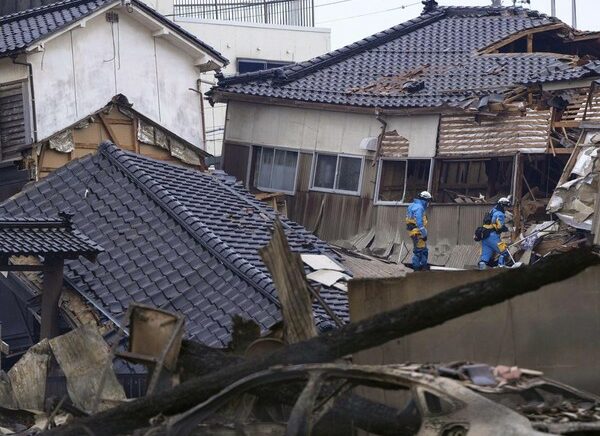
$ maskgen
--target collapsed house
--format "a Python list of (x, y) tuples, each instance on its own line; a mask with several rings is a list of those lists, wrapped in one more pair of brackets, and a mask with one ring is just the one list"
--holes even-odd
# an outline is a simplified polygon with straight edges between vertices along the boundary
[[(124, 151), (106, 142), (93, 154), (69, 163), (0, 205), (0, 215), (15, 217), (52, 216), (63, 210), (71, 210), (73, 225), (104, 248), (94, 264), (83, 258), (65, 261), (63, 293), (60, 302), (63, 318), (63, 330), (90, 324), (107, 336), (122, 329), (127, 306), (135, 302), (179, 313), (185, 317), (187, 336), (210, 346), (226, 347), (231, 339), (231, 316), (237, 315), (255, 322), (263, 332), (277, 325), (280, 320), (280, 306), (271, 277), (258, 252), (259, 248), (267, 244), (276, 214), (229, 178), (162, 162)], [(340, 279), (349, 278), (337, 261), (341, 259), (326, 244), (295, 223), (284, 219), (283, 225), (293, 251), (317, 256), (307, 258), (306, 271), (336, 272), (334, 281), (314, 277), (327, 308), (344, 322), (348, 320), (347, 296)], [(26, 322), (16, 323), (25, 331), (13, 331), (3, 339), (21, 353), (36, 342), (40, 287), (39, 275), (10, 274), (1, 280), (2, 314), (21, 313)], [(315, 319), (317, 326), (323, 329), (331, 328), (333, 322), (323, 307), (315, 304)], [(333, 266), (318, 266), (324, 262)]]
[(547, 74), (573, 78), (573, 70), (592, 75), (595, 70), (587, 60), (598, 57), (598, 33), (580, 32), (552, 17), (522, 8), (482, 7), (438, 7), (430, 1), (421, 16), (343, 48), (306, 62), (267, 71), (222, 78), (209, 96), (216, 102), (229, 103), (222, 167), (254, 191), (285, 192), (289, 216), (327, 240), (402, 262), (407, 253), (404, 220), (406, 206), (422, 189), (431, 191), (434, 199), (429, 215), (432, 263), (460, 267), (475, 264), (478, 248), (473, 244), (472, 233), (496, 199), (511, 194), (515, 200), (515, 235), (526, 233), (530, 224), (547, 218), (546, 205), (562, 175), (579, 133), (565, 123), (570, 115), (577, 123), (578, 105), (587, 100), (589, 86), (577, 92), (562, 120), (548, 98), (550, 86), (539, 87), (539, 82)]
[[(219, 52), (140, 1), (135, 0), (125, 3), (120, 0), (71, 0), (54, 2), (0, 17), (0, 188), (0, 199), (4, 199), (19, 191), (24, 184), (36, 177), (40, 171), (36, 166), (36, 154), (41, 143), (50, 141), (56, 143), (56, 137), (104, 107), (110, 98), (119, 94), (126, 95), (139, 113), (173, 134), (181, 141), (201, 149), (204, 145), (204, 109), (199, 87), (200, 73), (217, 70), (229, 62)], [(80, 146), (74, 157), (82, 155)]]

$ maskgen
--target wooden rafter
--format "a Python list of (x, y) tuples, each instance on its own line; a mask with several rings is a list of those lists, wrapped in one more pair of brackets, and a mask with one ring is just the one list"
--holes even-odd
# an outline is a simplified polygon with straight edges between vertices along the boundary
[[(479, 51), (483, 54), (489, 54), (493, 53), (511, 43), (524, 37), (528, 37), (531, 35), (532, 39), (534, 34), (553, 30), (562, 29), (569, 29), (569, 26), (563, 23), (559, 23), (555, 24), (547, 25), (525, 30), (520, 32), (515, 33), (506, 38), (496, 42), (491, 45)], [(532, 40), (531, 40), (533, 45), (533, 38)]]

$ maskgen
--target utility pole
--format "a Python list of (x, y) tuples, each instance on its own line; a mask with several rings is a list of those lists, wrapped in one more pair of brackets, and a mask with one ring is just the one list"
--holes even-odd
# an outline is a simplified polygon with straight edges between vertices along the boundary
[(577, 17), (576, 4), (576, 0), (572, 0), (572, 26), (573, 28), (577, 28)]
[(552, 17), (556, 17), (556, 0), (551, 0), (551, 15)]

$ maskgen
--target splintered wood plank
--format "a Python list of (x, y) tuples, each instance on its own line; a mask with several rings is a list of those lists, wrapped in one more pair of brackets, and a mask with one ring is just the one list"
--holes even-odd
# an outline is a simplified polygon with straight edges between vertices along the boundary
[(294, 343), (312, 338), (317, 335), (313, 314), (311, 292), (308, 288), (300, 255), (291, 251), (280, 220), (275, 220), (272, 238), (268, 245), (259, 250), (261, 257), (271, 273), (281, 303), (284, 326), (284, 336), (287, 343)]

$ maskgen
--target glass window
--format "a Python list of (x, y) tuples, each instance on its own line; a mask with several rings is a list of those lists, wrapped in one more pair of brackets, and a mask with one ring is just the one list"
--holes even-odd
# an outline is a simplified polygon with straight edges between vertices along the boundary
[(268, 69), (277, 68), (290, 64), (292, 62), (278, 61), (268, 61), (256, 59), (238, 59), (237, 63), (238, 69), (238, 73), (241, 74), (264, 70)]
[(343, 156), (320, 154), (315, 155), (316, 162), (314, 171), (312, 187), (316, 189), (324, 189), (343, 192), (354, 193), (358, 193), (360, 189), (360, 182), (362, 167), (362, 158), (358, 157)]
[(362, 159), (356, 158), (341, 156), (339, 159), (339, 167), (337, 177), (337, 189), (345, 191), (357, 192), (359, 189), (360, 176), (362, 164)]
[(428, 189), (431, 164), (431, 160), (405, 160), (401, 161), (389, 160), (382, 160), (381, 163), (379, 178), (379, 191), (377, 194), (377, 201), (405, 203), (410, 202), (418, 193)]
[(256, 187), (264, 190), (288, 192), (293, 192), (294, 188), (298, 156), (298, 152), (279, 149), (275, 149), (262, 147), (257, 147), (257, 160)]

